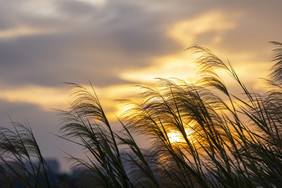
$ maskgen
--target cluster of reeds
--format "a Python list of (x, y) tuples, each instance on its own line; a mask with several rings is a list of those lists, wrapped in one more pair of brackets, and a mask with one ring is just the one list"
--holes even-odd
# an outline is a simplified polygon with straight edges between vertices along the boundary
[[(74, 100), (71, 106), (71, 110), (62, 112), (64, 118), (61, 128), (63, 133), (62, 137), (80, 146), (87, 152), (87, 161), (71, 156), (76, 163), (86, 169), (81, 179), (87, 186), (100, 187), (280, 187), (282, 183), (281, 119), (282, 101), (281, 95), (282, 43), (272, 42), (276, 45), (272, 72), (267, 82), (267, 93), (261, 94), (251, 91), (243, 84), (230, 64), (224, 62), (207, 49), (195, 45), (189, 49), (200, 55), (196, 62), (200, 77), (198, 81), (192, 84), (178, 79), (159, 79), (159, 85), (156, 89), (145, 87), (139, 102), (129, 101), (130, 106), (120, 121), (123, 131), (114, 131), (104, 111), (94, 90), (90, 91), (80, 85), (72, 84), (74, 88), (72, 95)], [(8, 130), (2, 131), (1, 146), (1, 151), (9, 151), (9, 147), (2, 147), (15, 141), (23, 144), (24, 148), (20, 150), (13, 148), (14, 159), (21, 165), (21, 156), (27, 156), (23, 159), (30, 161), (29, 151), (34, 152), (44, 166), (45, 164), (38, 147), (33, 146), (36, 142), (30, 129), (23, 128), (32, 139), (31, 147), (25, 145), (26, 141), (18, 140), (11, 136)], [(216, 70), (222, 70), (228, 73), (241, 90), (241, 95), (233, 95)], [(40, 166), (35, 168), (32, 179), (28, 173), (24, 176), (35, 181), (38, 176), (45, 177), (44, 181), (50, 182), (47, 173), (39, 170)], [(147, 148), (140, 148), (135, 139), (136, 134), (144, 135), (149, 139)], [(19, 138), (25, 138), (27, 134), (19, 133), (16, 128), (16, 134), (20, 134)], [(16, 176), (16, 171), (11, 173)], [(44, 174), (37, 175), (40, 171)]]
[(1, 126), (0, 133), (0, 187), (53, 187), (60, 184), (55, 176), (52, 172), (41, 153), (40, 149), (38, 145), (32, 130), (29, 125), (23, 125), (12, 121), (13, 129), (9, 129)]

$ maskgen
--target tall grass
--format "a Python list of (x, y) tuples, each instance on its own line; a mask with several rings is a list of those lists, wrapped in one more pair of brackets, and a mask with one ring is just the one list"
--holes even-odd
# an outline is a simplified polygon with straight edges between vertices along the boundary
[[(94, 90), (90, 91), (78, 84), (71, 84), (73, 88), (72, 92), (73, 102), (69, 111), (62, 111), (63, 121), (61, 126), (62, 138), (80, 146), (85, 151), (88, 160), (83, 160), (70, 155), (77, 165), (82, 166), (86, 169), (80, 180), (87, 183), (84, 187), (241, 187), (281, 187), (282, 183), (281, 122), (281, 112), (282, 106), (281, 93), (282, 43), (272, 42), (275, 46), (272, 72), (267, 80), (267, 92), (260, 94), (248, 89), (240, 79), (229, 62), (225, 63), (209, 50), (198, 46), (194, 46), (188, 49), (199, 55), (196, 64), (200, 79), (193, 84), (177, 79), (158, 79), (159, 86), (155, 88), (145, 87), (139, 101), (129, 101), (130, 107), (119, 121), (122, 127), (122, 131), (114, 131)], [(242, 94), (238, 95), (233, 94), (221, 78), (217, 70), (225, 71), (236, 83)], [(149, 140), (146, 148), (140, 148), (135, 138), (136, 133), (146, 136)], [(4, 136), (0, 144), (16, 140), (13, 136)], [(12, 159), (20, 162), (22, 156), (29, 156), (28, 152), (23, 152)], [(36, 156), (44, 163), (43, 158), (36, 147)], [(29, 133), (29, 137), (34, 138), (30, 129), (20, 127)], [(5, 129), (2, 135), (8, 135), (9, 130)], [(175, 142), (173, 136), (178, 135), (179, 139)], [(29, 147), (25, 149), (34, 151), (34, 147)], [(40, 176), (45, 177), (44, 170)], [(44, 181), (49, 181), (47, 175)], [(1, 150), (6, 151), (8, 147), (3, 150), (1, 145)], [(28, 176), (18, 175), (23, 178)], [(32, 143), (36, 143), (35, 138)]]
[(0, 128), (0, 186), (3, 187), (42, 187), (46, 188), (58, 186), (60, 184), (57, 180), (43, 157), (34, 135), (29, 125), (23, 125), (12, 121), (13, 129), (14, 130), (3, 127)]

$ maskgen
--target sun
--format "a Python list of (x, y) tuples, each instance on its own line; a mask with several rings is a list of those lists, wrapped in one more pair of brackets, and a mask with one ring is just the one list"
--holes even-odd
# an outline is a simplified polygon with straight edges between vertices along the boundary
[[(169, 139), (171, 143), (184, 143), (186, 142), (182, 134), (178, 131), (169, 131), (167, 134)], [(188, 139), (190, 140), (192, 136), (193, 131), (191, 130), (185, 129), (186, 134)]]

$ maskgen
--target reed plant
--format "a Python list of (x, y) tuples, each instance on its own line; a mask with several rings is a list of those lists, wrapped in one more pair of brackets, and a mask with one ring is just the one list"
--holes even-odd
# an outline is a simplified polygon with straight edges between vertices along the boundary
[[(60, 137), (80, 146), (86, 154), (87, 161), (73, 156), (68, 156), (79, 166), (84, 167), (85, 171), (81, 174), (81, 182), (88, 183), (83, 187), (221, 187), (281, 187), (282, 183), (281, 119), (282, 100), (281, 96), (282, 44), (278, 42), (271, 42), (275, 45), (272, 71), (268, 79), (265, 79), (266, 87), (266, 93), (250, 91), (239, 78), (234, 69), (228, 61), (224, 62), (208, 49), (198, 46), (192, 46), (188, 50), (198, 55), (196, 62), (199, 79), (193, 83), (177, 79), (158, 79), (158, 86), (154, 88), (143, 86), (143, 91), (137, 101), (127, 101), (129, 108), (119, 120), (122, 130), (114, 130), (93, 88), (89, 90), (80, 85), (71, 83), (73, 100), (70, 110), (61, 111), (62, 117), (61, 129), (62, 133)], [(39, 185), (37, 178), (42, 176), (47, 186), (52, 186), (48, 175), (47, 170), (38, 170), (46, 165), (30, 128), (23, 126), (14, 125), (16, 131), (12, 132), (8, 129), (1, 129), (1, 159), (9, 168), (10, 172), (0, 166), (1, 180), (8, 174), (15, 176), (22, 182)], [(30, 152), (40, 160), (39, 166), (34, 168), (32, 173), (25, 171), (20, 174), (14, 172), (10, 162), (5, 159), (6, 153), (21, 167), (23, 159), (31, 162)], [(241, 94), (233, 94), (218, 72), (226, 72), (235, 82)], [(136, 133), (147, 138), (147, 148), (141, 148), (135, 138)]]
[[(281, 177), (282, 172), (281, 159), (281, 72), (282, 52), (281, 43), (273, 42), (276, 46), (272, 71), (268, 84), (269, 89), (264, 95), (249, 90), (239, 78), (234, 69), (229, 62), (225, 63), (209, 50), (198, 46), (194, 46), (187, 49), (199, 55), (196, 64), (200, 79), (193, 84), (177, 79), (160, 79), (158, 88), (143, 87), (144, 91), (140, 96), (139, 102), (129, 100), (130, 106), (120, 122), (123, 128), (123, 133), (113, 132), (95, 92), (91, 93), (81, 86), (76, 85), (74, 94), (75, 98), (70, 114), (67, 114), (66, 124), (62, 126), (62, 130), (66, 132), (65, 136), (69, 136), (82, 139), (82, 146), (89, 150), (95, 160), (87, 163), (77, 160), (87, 167), (104, 182), (104, 186), (123, 187), (139, 186), (152, 187), (276, 187), (282, 186)], [(242, 94), (238, 96), (231, 93), (219, 74), (217, 70), (225, 71), (237, 84)], [(139, 147), (132, 134), (136, 133), (149, 136), (152, 144), (143, 150)], [(126, 157), (121, 156), (118, 144), (127, 145)], [(173, 141), (173, 134), (181, 138), (178, 142)], [(124, 168), (130, 166), (130, 170)]]
[(57, 187), (64, 185), (59, 182), (42, 155), (41, 151), (32, 130), (29, 125), (24, 125), (16, 122), (10, 121), (14, 129), (10, 129), (6, 127), (1, 127), (0, 130), (0, 183), (1, 187), (40, 187), (44, 188)]

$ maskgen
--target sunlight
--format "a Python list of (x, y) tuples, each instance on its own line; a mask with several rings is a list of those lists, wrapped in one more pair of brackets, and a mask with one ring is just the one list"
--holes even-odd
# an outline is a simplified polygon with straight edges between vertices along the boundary
[[(168, 136), (171, 143), (185, 143), (185, 140), (182, 134), (178, 131), (171, 131), (167, 133)], [(192, 135), (193, 131), (191, 130), (185, 129), (185, 133), (186, 133), (188, 139), (191, 140)]]
[(130, 82), (148, 83), (155, 82), (156, 77), (157, 78), (171, 78), (173, 77), (181, 79), (187, 79), (195, 77), (194, 65), (192, 62), (194, 61), (192, 55), (188, 57), (186, 53), (180, 52), (182, 53), (173, 54), (160, 57), (153, 59), (151, 65), (147, 67), (130, 70), (121, 74), (120, 77), (125, 80), (132, 81)]

